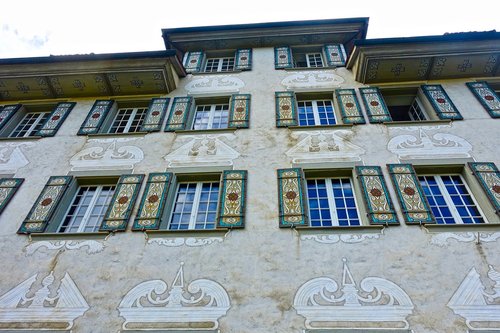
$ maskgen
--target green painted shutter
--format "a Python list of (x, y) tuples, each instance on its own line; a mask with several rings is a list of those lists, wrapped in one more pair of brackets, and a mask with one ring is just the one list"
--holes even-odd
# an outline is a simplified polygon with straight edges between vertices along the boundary
[(362, 188), (370, 222), (370, 224), (399, 224), (392, 201), (390, 197), (384, 177), (381, 168), (378, 166), (356, 166), (356, 172)]
[(388, 164), (389, 171), (401, 206), (407, 224), (435, 223), (435, 220), (414, 169), (411, 164)]
[(223, 172), (222, 177), (222, 189), (220, 195), (220, 204), (218, 221), (217, 226), (219, 228), (243, 228), (244, 226), (245, 203), (246, 197), (246, 193), (247, 171), (243, 170), (228, 170)]
[(294, 92), (275, 92), (276, 114), (276, 127), (298, 126), (297, 116), (295, 96)]
[(72, 176), (51, 176), (47, 183), (35, 202), (33, 206), (18, 231), (18, 233), (43, 233), (55, 210), (63, 197), (73, 178)]
[(344, 48), (342, 44), (334, 44), (330, 45), (324, 45), (323, 50), (324, 53), (326, 57), (327, 65), (327, 66), (332, 67), (334, 67), (345, 66), (346, 62), (345, 52)]
[(164, 131), (169, 131), (182, 130), (186, 129), (187, 121), (188, 117), (193, 101), (193, 97), (175, 97), (172, 104), (166, 126)]
[(469, 166), (475, 176), (479, 181), (483, 189), (491, 202), (495, 208), (496, 214), (500, 215), (500, 173), (497, 167), (494, 163), (490, 162), (485, 162), (481, 163), (475, 162), (469, 162)]
[(137, 175), (129, 174), (120, 177), (106, 214), (100, 227), (99, 231), (125, 231), (132, 211), (141, 186), (144, 175), (138, 174)]
[(55, 135), (62, 124), (76, 104), (75, 102), (63, 102), (58, 104), (52, 112), (47, 120), (43, 125), (41, 129), (37, 133), (37, 135), (46, 137)]
[(357, 97), (354, 89), (336, 89), (335, 93), (340, 109), (342, 115), (342, 119), (344, 124), (364, 124), (365, 120)]
[(275, 67), (276, 69), (289, 68), (293, 68), (293, 60), (291, 50), (291, 48), (287, 46), (283, 46), (285, 47), (276, 47), (274, 48), (275, 60)]
[(230, 107), (229, 119), (228, 128), (249, 128), (249, 115), (251, 94), (234, 94), (231, 96)]
[(160, 131), (166, 112), (168, 105), (170, 101), (170, 98), (153, 98), (151, 101), (147, 112), (140, 130), (142, 131), (149, 132)]
[(374, 87), (370, 87), (368, 88), (360, 88), (359, 90), (362, 96), (363, 102), (368, 115), (369, 123), (378, 123), (392, 121), (392, 118), (390, 114), (383, 98), (378, 88)]
[(149, 174), (145, 189), (141, 201), (136, 218), (135, 218), (132, 230), (136, 231), (149, 230), (155, 230), (159, 229), (161, 219), (166, 202), (170, 187), (172, 182), (173, 174), (168, 172), (163, 173), (153, 173)]
[(87, 116), (78, 133), (80, 135), (94, 134), (99, 132), (100, 127), (104, 121), (108, 113), (112, 108), (114, 104), (114, 100), (96, 100), (90, 111)]
[(452, 119), (459, 120), (463, 119), (463, 118), (441, 85), (421, 85), (424, 94), (432, 105), (436, 113), (440, 119)]
[(5, 208), (8, 204), (18, 189), (21, 185), (23, 183), (24, 179), (20, 178), (0, 178), (0, 214)]
[(0, 108), (0, 129), (2, 129), (8, 122), (17, 111), (22, 108), (22, 104), (17, 104), (13, 105), (6, 105), (2, 108)]
[(198, 51), (194, 52), (187, 52), (185, 59), (185, 61), (184, 66), (187, 73), (199, 72), (202, 71), (202, 66), (204, 58), (204, 52), (202, 51)]
[(251, 70), (252, 66), (252, 49), (238, 49), (235, 54), (235, 70)]
[(305, 199), (303, 195), (304, 181), (302, 169), (298, 168), (292, 168), (288, 169), (277, 169), (278, 177), (279, 207), (279, 227), (308, 226), (308, 220), (307, 222)]
[(481, 81), (483, 82), (471, 82), (465, 83), (468, 87), (473, 93), (478, 100), (487, 111), (492, 118), (500, 118), (500, 96), (489, 86), (487, 82)]

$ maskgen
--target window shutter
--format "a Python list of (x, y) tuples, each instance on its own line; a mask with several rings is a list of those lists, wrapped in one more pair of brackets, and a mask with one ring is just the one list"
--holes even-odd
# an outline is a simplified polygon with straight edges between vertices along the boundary
[(24, 179), (20, 178), (0, 178), (0, 214), (5, 208), (8, 204), (18, 189), (21, 185), (23, 183)]
[(41, 193), (38, 197), (30, 211), (18, 231), (18, 233), (40, 233), (44, 231), (54, 212), (63, 197), (73, 178), (72, 176), (51, 176), (49, 179)]
[(252, 66), (252, 49), (238, 49), (235, 54), (235, 69), (238, 70), (251, 70)]
[(303, 194), (304, 180), (301, 168), (291, 168), (289, 169), (278, 169), (279, 209), (279, 226), (282, 227), (303, 226), (307, 226), (308, 224), (306, 216), (306, 208)]
[(149, 107), (142, 125), (140, 130), (147, 132), (160, 131), (166, 112), (168, 105), (170, 101), (170, 98), (153, 98), (150, 103)]
[(342, 115), (342, 119), (344, 124), (364, 124), (365, 120), (357, 97), (354, 89), (337, 89), (335, 93), (340, 109)]
[(390, 114), (383, 98), (378, 88), (368, 87), (370, 88), (359, 88), (368, 116), (369, 122), (372, 123), (379, 123), (393, 120)]
[(291, 48), (287, 46), (283, 46), (285, 47), (275, 47), (274, 51), (275, 55), (275, 67), (276, 69), (289, 68), (293, 68), (293, 61), (292, 57)]
[(136, 218), (135, 218), (132, 230), (136, 231), (143, 230), (155, 230), (159, 229), (161, 219), (169, 191), (172, 181), (173, 174), (169, 172), (163, 173), (153, 173), (149, 174), (145, 189), (141, 201)]
[(463, 118), (441, 85), (421, 85), (424, 94), (432, 105), (436, 113), (440, 119), (452, 119), (459, 120), (463, 119)]
[(184, 66), (187, 73), (199, 72), (203, 69), (201, 69), (203, 63), (204, 57), (204, 52), (202, 51), (198, 51), (194, 52), (187, 52), (186, 54)]
[(246, 193), (247, 171), (243, 170), (225, 170), (222, 175), (222, 189), (220, 195), (220, 204), (218, 221), (217, 226), (219, 228), (243, 228), (244, 226), (245, 203), (246, 197)]
[(334, 67), (345, 66), (346, 60), (345, 52), (344, 48), (342, 44), (334, 44), (332, 45), (324, 45), (323, 50), (324, 54), (326, 55), (327, 65), (330, 67)]
[(108, 113), (112, 108), (114, 104), (114, 100), (96, 100), (80, 129), (77, 135), (82, 135), (93, 134), (98, 133), (99, 130)]
[(481, 81), (483, 82), (471, 82), (465, 83), (468, 87), (473, 93), (478, 100), (488, 112), (492, 118), (500, 118), (500, 98), (494, 90), (489, 86), (487, 82)]
[(249, 128), (249, 115), (251, 94), (232, 94), (231, 98), (229, 120), (228, 128)]
[(276, 108), (276, 127), (298, 126), (297, 116), (296, 105), (294, 92), (275, 92)]
[(356, 166), (356, 172), (362, 188), (366, 205), (367, 206), (370, 224), (399, 224), (392, 201), (388, 192), (387, 187), (381, 168), (378, 166)]
[(175, 97), (172, 104), (166, 126), (165, 131), (185, 130), (187, 123), (188, 115), (190, 111), (193, 98), (191, 97)]
[(422, 188), (412, 165), (410, 164), (388, 164), (388, 166), (392, 181), (395, 187), (405, 220), (407, 224), (435, 223), (434, 217), (430, 209)]
[(58, 130), (61, 126), (64, 121), (76, 104), (75, 102), (62, 102), (57, 105), (50, 115), (47, 121), (43, 125), (41, 129), (37, 133), (37, 135), (46, 137), (53, 136), (57, 133)]
[(144, 176), (140, 174), (136, 175), (132, 174), (122, 175), (119, 180), (107, 211), (99, 230), (100, 231), (125, 231), (129, 219), (138, 195)]
[(469, 162), (469, 166), (471, 169), (474, 175), (479, 181), (483, 189), (491, 202), (495, 208), (496, 214), (500, 215), (500, 173), (497, 167), (494, 163), (490, 162), (476, 163), (478, 162)]
[(0, 108), (0, 129), (3, 128), (16, 112), (21, 108), (22, 108), (22, 104), (17, 104), (13, 105), (6, 105), (2, 108)]

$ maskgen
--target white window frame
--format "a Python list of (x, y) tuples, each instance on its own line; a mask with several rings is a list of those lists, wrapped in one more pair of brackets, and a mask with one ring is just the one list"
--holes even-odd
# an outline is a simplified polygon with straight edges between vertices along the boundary
[[(204, 71), (209, 73), (214, 72), (229, 72), (234, 71), (235, 61), (235, 57), (215, 57), (213, 58), (207, 58), (206, 62), (205, 63)], [(216, 60), (218, 61), (217, 68), (216, 70), (207, 71), (207, 68), (210, 61), (214, 61)], [(232, 60), (232, 65), (231, 69), (223, 69), (223, 65), (225, 59), (229, 62)]]
[[(310, 68), (320, 68), (325, 67), (324, 64), (324, 62), (322, 54), (319, 52), (312, 52), (310, 53), (306, 53), (306, 59), (307, 67)], [(309, 57), (312, 56), (315, 58), (315, 62), (318, 55), (321, 62), (321, 66), (317, 66), (316, 62), (314, 66), (312, 66), (312, 65)]]
[[(100, 197), (104, 187), (113, 187), (113, 193), (110, 193), (108, 197), (112, 199), (113, 195), (116, 190), (116, 184), (103, 184), (101, 185), (83, 185), (78, 187), (65, 213), (61, 223), (56, 231), (59, 233), (72, 233), (74, 232), (79, 233), (84, 232), (84, 230), (87, 226), (89, 222), (91, 213)], [(71, 232), (66, 230), (71, 230), (74, 224), (76, 215), (72, 216), (70, 221), (67, 226), (65, 226), (66, 231), (61, 231), (61, 230), (66, 219), (80, 190), (83, 187), (96, 187), (96, 190), (92, 197), (90, 201), (83, 217), (77, 230)], [(104, 213), (101, 219), (104, 219), (107, 210), (111, 201), (107, 206), (103, 207)], [(79, 211), (82, 205), (82, 201), (78, 203), (75, 212)], [(98, 232), (99, 226), (96, 226), (97, 230), (93, 230), (92, 232)]]
[[(43, 118), (50, 115), (50, 112), (46, 111), (48, 112), (27, 112), (23, 117), (16, 125), (9, 135), (9, 137), (13, 138), (16, 137), (20, 138), (21, 137), (27, 137), (36, 136), (36, 131), (34, 131), (36, 128), (42, 121), (45, 122), (46, 118), (44, 121)], [(28, 116), (35, 115), (33, 114), (38, 115), (38, 116), (34, 123), (31, 125), (24, 135), (20, 136), (13, 136), (15, 132), (16, 132), (23, 122)]]
[[(228, 122), (225, 127), (217, 128), (215, 129), (223, 129), (228, 128), (229, 124), (229, 104), (223, 103), (220, 103), (216, 104), (209, 104), (195, 105), (195, 110), (192, 127), (193, 130), (199, 130), (214, 129), (213, 124), (214, 126), (214, 121), (216, 109), (217, 106), (220, 105), (226, 106), (227, 108), (228, 117)], [(197, 109), (200, 107), (208, 107), (206, 106), (210, 106), (209, 121), (208, 119), (207, 127), (206, 129), (196, 128), (195, 129), (196, 123), (196, 117), (199, 110)], [(203, 112), (207, 112), (205, 111), (200, 111)]]
[[(448, 208), (449, 209), (454, 220), (456, 224), (464, 224), (464, 223), (450, 195), (447, 190), (441, 177), (444, 176), (459, 176), (461, 180), (473, 202), (480, 215), (484, 221), (484, 223), (488, 223), (486, 218), (474, 196), (467, 183), (464, 179), (461, 174), (455, 174), (423, 174), (418, 176), (430, 177), (434, 177)], [(473, 222), (468, 224), (481, 224)]]
[[(417, 95), (410, 106), (410, 108), (408, 111), (409, 116), (412, 122), (413, 121), (423, 121), (428, 120), (430, 119), (427, 113), (418, 96)], [(421, 115), (422, 114), (424, 118), (422, 120), (418, 115), (419, 111)], [(418, 106), (418, 112), (417, 110), (415, 106), (415, 105)], [(416, 115), (417, 117), (414, 116)]]
[[(314, 126), (332, 126), (338, 124), (337, 118), (335, 112), (335, 105), (333, 100), (325, 99), (319, 99), (313, 100), (310, 99), (306, 100), (297, 100), (297, 105), (300, 110), (300, 107), (299, 103), (304, 102), (312, 102), (313, 113), (314, 121)], [(334, 118), (334, 124), (321, 124), (319, 113), (317, 101), (323, 102), (328, 100), (331, 104), (332, 109)], [(300, 125), (303, 126), (309, 126), (307, 125)]]
[[(215, 220), (213, 223), (215, 228), (211, 229), (195, 229), (196, 225), (196, 218), (198, 214), (203, 184), (212, 183), (217, 183), (214, 181), (201, 181), (199, 182), (181, 182), (177, 184), (174, 201), (172, 206), (172, 210), (170, 214), (169, 221), (167, 228), (169, 230), (185, 230), (187, 229), (170, 229), (170, 228), (174, 214), (175, 205), (177, 204), (177, 199), (179, 192), (180, 186), (183, 184), (194, 184), (196, 183), (195, 194), (192, 205), (192, 209), (190, 213), (190, 218), (187, 231), (188, 230), (213, 230), (217, 228), (217, 215)], [(217, 199), (217, 205), (216, 212), (218, 212), (220, 203), (219, 197), (221, 188), (219, 185), (219, 191)], [(206, 226), (207, 222), (205, 219), (204, 223)]]
[[(118, 109), (112, 121), (110, 127), (109, 125), (108, 133), (114, 134), (127, 133), (134, 133), (140, 131), (140, 128), (146, 116), (148, 109), (147, 107), (142, 107), (130, 108), (124, 107)], [(127, 121), (125, 126), (123, 132), (111, 132), (111, 130), (115, 127), (114, 125), (120, 115), (120, 112), (125, 112), (131, 109), (132, 109), (132, 113)], [(139, 111), (139, 110), (143, 110), (144, 112), (144, 116), (138, 127), (138, 131), (136, 131), (130, 132), (130, 126), (131, 128), (133, 122)], [(119, 126), (115, 128), (117, 129), (122, 128)]]
[[(352, 177), (330, 177), (326, 178), (316, 177), (306, 178), (306, 184), (308, 180), (325, 180), (325, 185), (327, 193), (328, 205), (329, 203), (330, 216), (332, 220), (332, 226), (345, 227), (349, 227), (352, 225), (346, 226), (340, 226), (336, 210), (337, 210), (333, 189), (332, 180), (335, 179), (349, 179), (350, 184), (352, 189), (354, 202), (356, 211), (358, 216), (359, 224), (360, 226), (363, 225), (360, 212), (358, 203), (356, 197), (356, 192), (353, 181)], [(309, 203), (309, 196), (307, 196), (309, 219), (311, 216), (311, 211)], [(320, 226), (328, 228), (330, 226)], [(309, 193), (306, 191), (307, 195)], [(323, 224), (323, 221), (320, 222)], [(306, 188), (307, 191), (307, 185)]]

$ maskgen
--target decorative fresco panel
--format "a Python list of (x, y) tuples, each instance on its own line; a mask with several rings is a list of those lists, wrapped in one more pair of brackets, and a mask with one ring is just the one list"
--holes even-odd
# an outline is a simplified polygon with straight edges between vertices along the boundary
[(292, 92), (275, 92), (276, 114), (276, 121), (277, 127), (297, 126), (297, 120), (295, 100), (295, 94)]
[(425, 197), (412, 165), (410, 164), (388, 164), (388, 166), (392, 181), (395, 187), (405, 220), (407, 224), (435, 223), (435, 219), (431, 212), (426, 198)]
[(22, 104), (16, 104), (14, 105), (8, 105), (1, 107), (0, 108), (0, 129), (4, 126), (17, 111), (22, 108)]
[(220, 197), (220, 206), (218, 223), (218, 227), (225, 228), (240, 228), (244, 227), (245, 200), (246, 193), (247, 171), (241, 170), (231, 170), (229, 171), (225, 170), (222, 175), (222, 189)]
[(432, 105), (437, 114), (440, 119), (452, 119), (459, 120), (463, 119), (463, 118), (441, 85), (422, 85), (422, 89), (425, 95), (429, 101)]
[(365, 108), (368, 114), (368, 118), (371, 123), (379, 123), (388, 121), (392, 120), (387, 107), (383, 98), (378, 88), (360, 88), (359, 90), (362, 96)]
[(175, 97), (172, 104), (166, 126), (165, 131), (185, 130), (186, 123), (191, 107), (193, 101), (193, 97)]
[(110, 111), (114, 104), (114, 100), (96, 100), (80, 129), (77, 135), (82, 135), (93, 134), (97, 133), (108, 112)]
[(487, 84), (489, 83), (482, 81), (484, 82), (470, 82), (466, 83), (468, 87), (473, 93), (474, 95), (482, 105), (488, 112), (492, 118), (500, 118), (500, 98), (496, 92)]
[(292, 55), (290, 47), (285, 46), (283, 47), (275, 47), (274, 51), (275, 57), (275, 67), (276, 69), (287, 68), (292, 68), (293, 66), (293, 62)]
[(23, 182), (25, 180), (21, 178), (0, 178), (0, 213), (3, 211), (14, 195)]
[(145, 189), (132, 230), (155, 230), (159, 228), (161, 218), (170, 187), (173, 174), (168, 172), (166, 173), (153, 173), (149, 174)]
[(204, 52), (200, 51), (196, 51), (198, 52), (187, 52), (187, 54), (185, 58), (184, 66), (187, 73), (200, 72), (204, 57)]
[(470, 162), (469, 166), (479, 181), (483, 189), (487, 195), (490, 201), (495, 208), (496, 213), (500, 215), (500, 173), (497, 167), (494, 163), (488, 162), (484, 163)]
[(62, 102), (64, 103), (59, 103), (56, 107), (52, 112), (48, 120), (44, 124), (41, 129), (37, 133), (37, 135), (44, 136), (54, 136), (58, 130), (73, 108), (77, 104), (74, 102)]
[(280, 227), (288, 227), (296, 225), (308, 226), (306, 219), (306, 210), (305, 203), (303, 199), (303, 181), (302, 170), (299, 168), (292, 168), (290, 169), (278, 169), (279, 206), (279, 210), (280, 214), (279, 219), (279, 223)]
[(156, 131), (160, 131), (166, 112), (168, 106), (171, 98), (153, 98), (150, 103), (148, 110), (141, 127), (141, 131), (151, 132)]
[(356, 95), (355, 89), (336, 89), (335, 93), (337, 100), (340, 106), (340, 110), (342, 115), (342, 120), (344, 124), (364, 124), (365, 122), (358, 99)]
[(251, 70), (252, 66), (252, 49), (239, 49), (236, 51), (235, 58), (235, 70)]
[(324, 45), (323, 50), (324, 54), (326, 55), (327, 65), (335, 67), (340, 66), (345, 66), (346, 60), (344, 48), (342, 44), (335, 44), (331, 45)]
[(249, 128), (249, 115), (251, 94), (235, 94), (231, 96), (230, 108), (229, 121), (228, 128)]

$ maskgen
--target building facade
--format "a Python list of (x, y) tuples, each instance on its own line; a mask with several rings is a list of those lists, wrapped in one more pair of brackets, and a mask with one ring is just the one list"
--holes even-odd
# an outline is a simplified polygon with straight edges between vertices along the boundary
[(0, 271), (0, 330), (96, 332), (297, 332), (320, 333), (375, 332), (500, 332), (500, 251), (499, 96), (500, 32), (477, 32), (406, 38), (366, 39), (368, 18), (345, 19), (167, 29), (162, 30), (166, 51), (8, 59), (0, 59), (0, 251), (4, 269)]

